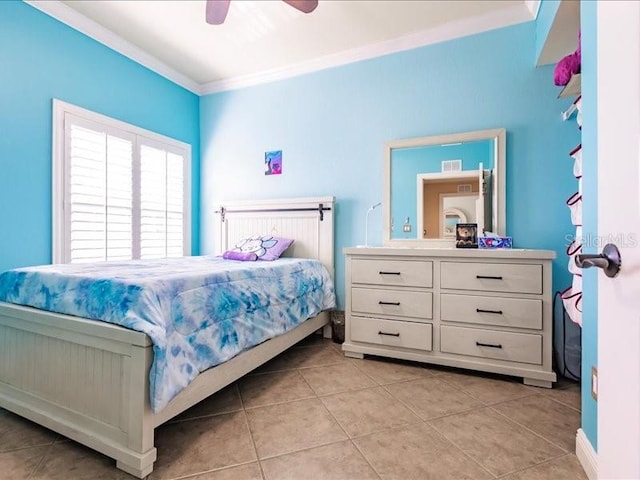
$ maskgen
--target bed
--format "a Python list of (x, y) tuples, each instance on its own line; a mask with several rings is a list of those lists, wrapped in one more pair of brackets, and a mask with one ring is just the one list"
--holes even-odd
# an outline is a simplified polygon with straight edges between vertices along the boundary
[[(325, 337), (330, 337), (329, 317), (326, 311), (304, 321), (285, 333), (269, 339), (200, 374), (160, 409), (151, 404), (149, 373), (154, 359), (152, 339), (147, 334), (109, 323), (0, 302), (0, 406), (115, 459), (117, 467), (141, 479), (152, 472), (156, 456), (153, 429), (241, 377), (314, 332), (322, 330)], [(220, 251), (225, 251), (241, 239), (258, 232), (296, 239), (284, 256), (319, 260), (333, 278), (333, 196), (272, 201), (224, 203), (215, 213), (214, 225)]]

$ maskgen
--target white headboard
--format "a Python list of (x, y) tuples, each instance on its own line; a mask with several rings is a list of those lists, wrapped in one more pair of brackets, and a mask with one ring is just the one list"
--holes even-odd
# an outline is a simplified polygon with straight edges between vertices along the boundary
[(240, 240), (252, 235), (273, 235), (296, 239), (293, 245), (283, 256), (319, 259), (334, 277), (334, 196), (249, 201), (222, 202), (216, 213), (216, 230), (219, 234), (219, 243), (220, 253), (231, 248)]

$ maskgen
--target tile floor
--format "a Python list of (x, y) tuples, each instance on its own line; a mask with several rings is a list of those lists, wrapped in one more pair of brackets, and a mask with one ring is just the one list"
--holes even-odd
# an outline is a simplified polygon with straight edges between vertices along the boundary
[[(373, 358), (358, 360), (344, 358), (338, 345), (315, 335), (156, 430), (157, 462), (149, 480), (190, 478), (196, 480), (292, 480), (445, 479), (565, 480), (586, 478), (574, 454), (575, 434), (580, 422), (580, 385), (563, 380), (552, 390), (523, 386), (517, 379)], [(116, 469), (114, 461), (10, 413), (0, 409), (0, 478), (13, 480), (126, 479), (134, 478)]]

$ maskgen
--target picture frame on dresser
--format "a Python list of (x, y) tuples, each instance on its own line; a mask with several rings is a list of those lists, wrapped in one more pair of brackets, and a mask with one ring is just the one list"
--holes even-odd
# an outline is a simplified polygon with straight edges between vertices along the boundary
[(478, 225), (474, 223), (457, 223), (456, 226), (456, 248), (478, 248)]

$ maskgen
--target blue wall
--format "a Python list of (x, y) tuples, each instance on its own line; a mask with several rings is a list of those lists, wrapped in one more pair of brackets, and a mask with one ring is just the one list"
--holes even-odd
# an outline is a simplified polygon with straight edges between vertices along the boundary
[[(394, 227), (391, 232), (391, 238), (395, 239), (404, 238), (417, 238), (417, 193), (416, 189), (417, 175), (421, 173), (440, 173), (442, 169), (441, 162), (445, 160), (461, 160), (463, 171), (478, 170), (479, 164), (483, 162), (483, 169), (492, 169), (494, 158), (494, 140), (477, 141), (455, 144), (393, 149), (391, 163), (391, 186), (393, 194), (391, 201), (391, 217), (394, 222)], [(402, 225), (408, 216), (414, 228), (410, 233), (403, 232)]]
[[(535, 68), (535, 21), (259, 86), (202, 97), (200, 103), (202, 163), (201, 244), (203, 253), (214, 251), (213, 224), (215, 206), (219, 201), (333, 194), (337, 197), (336, 220), (336, 276), (339, 306), (344, 307), (344, 260), (341, 248), (363, 243), (366, 209), (382, 199), (383, 144), (388, 140), (503, 127), (507, 129), (507, 234), (514, 237), (515, 247), (556, 250), (559, 258), (554, 262), (554, 289), (565, 288), (570, 282), (565, 254), (566, 235), (573, 231), (565, 201), (576, 189), (568, 152), (581, 141), (576, 126), (562, 121), (559, 113), (568, 107), (572, 100), (557, 101), (558, 88), (553, 85), (552, 67)], [(283, 175), (265, 177), (263, 163), (265, 151), (283, 150)], [(371, 214), (369, 238), (373, 245), (382, 243), (380, 209)]]
[[(581, 79), (583, 118), (582, 136), (583, 174), (583, 235), (585, 239), (598, 239), (597, 216), (597, 64), (597, 38), (596, 34), (597, 22), (597, 6), (596, 2), (582, 0), (580, 5), (581, 17), (582, 75)], [(598, 351), (597, 346), (598, 299), (597, 272), (590, 270), (583, 270), (583, 316), (582, 339), (582, 429), (597, 452), (597, 404), (591, 396), (591, 366), (597, 366)], [(599, 253), (597, 242), (585, 242), (582, 253)]]
[[(19, 1), (0, 1), (0, 270), (18, 266), (48, 263), (51, 259), (51, 99), (56, 98), (192, 144), (193, 253), (210, 253), (216, 248), (212, 236), (213, 208), (218, 200), (335, 194), (336, 198), (336, 272), (339, 302), (344, 307), (344, 265), (341, 248), (363, 242), (366, 208), (382, 199), (382, 146), (387, 140), (501, 127), (507, 128), (507, 234), (513, 236), (516, 247), (553, 249), (559, 254), (554, 264), (554, 290), (562, 289), (570, 283), (564, 252), (566, 236), (573, 231), (564, 202), (576, 187), (567, 153), (581, 140), (574, 124), (561, 122), (559, 114), (571, 100), (556, 101), (557, 87), (553, 86), (552, 67), (533, 68), (560, 2), (544, 0), (537, 21), (252, 88), (199, 98), (164, 78)], [(584, 236), (597, 238), (596, 2), (581, 0), (583, 113)], [(585, 271), (583, 309), (583, 379), (589, 379), (591, 366), (597, 364), (597, 276)], [(582, 428), (597, 449), (597, 406), (585, 387), (582, 402)], [(284, 175), (264, 177), (264, 151), (284, 150)], [(371, 238), (381, 245), (382, 229), (379, 216), (372, 215)], [(595, 253), (595, 247), (585, 247), (585, 253)], [(200, 133), (203, 156), (200, 164)]]
[(164, 78), (20, 1), (0, 1), (0, 271), (18, 266), (51, 263), (51, 172), (52, 98), (56, 98), (185, 142), (192, 145), (193, 252), (199, 251), (199, 102), (198, 97)]

